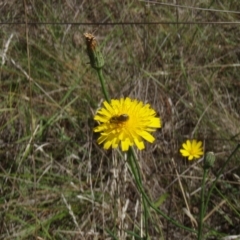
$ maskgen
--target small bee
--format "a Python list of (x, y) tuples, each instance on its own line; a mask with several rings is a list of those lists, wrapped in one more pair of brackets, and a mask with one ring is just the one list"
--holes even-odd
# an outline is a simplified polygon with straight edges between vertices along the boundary
[(113, 123), (117, 124), (122, 123), (128, 121), (129, 117), (127, 114), (120, 114), (122, 115), (117, 116), (119, 115), (114, 116), (110, 119), (110, 123)]

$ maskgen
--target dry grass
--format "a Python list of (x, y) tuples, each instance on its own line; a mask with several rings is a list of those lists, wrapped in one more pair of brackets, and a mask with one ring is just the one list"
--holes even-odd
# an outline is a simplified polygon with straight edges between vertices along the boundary
[[(196, 138), (204, 141), (206, 151), (214, 151), (217, 159), (208, 179), (208, 187), (239, 141), (240, 137), (240, 98), (239, 43), (240, 35), (237, 24), (214, 25), (206, 24), (141, 24), (112, 25), (50, 24), (32, 24), (27, 26), (23, 24), (4, 24), (0, 26), (1, 41), (0, 114), (0, 239), (134, 239), (133, 234), (140, 235), (142, 228), (142, 211), (141, 198), (134, 181), (120, 152), (116, 151), (104, 151), (96, 143), (96, 136), (91, 132), (94, 125), (92, 118), (103, 97), (96, 74), (89, 66), (83, 36), (83, 32), (93, 32), (101, 44), (106, 63), (104, 69), (104, 73), (111, 97), (129, 96), (150, 103), (160, 116), (164, 127), (155, 134), (157, 141), (152, 145), (148, 144), (145, 151), (138, 153), (144, 187), (151, 198), (163, 212), (189, 228), (196, 228), (194, 221), (184, 211), (188, 206), (193, 218), (198, 221), (200, 201), (200, 191), (202, 175), (202, 162), (186, 162), (179, 154), (179, 149), (183, 141), (188, 138)], [(86, 23), (99, 22), (148, 22), (239, 21), (239, 14), (229, 12), (225, 10), (240, 11), (240, 4), (238, 0), (226, 1), (184, 1), (183, 6), (208, 8), (222, 10), (218, 12), (197, 9), (179, 8), (157, 4), (146, 4), (137, 0), (113, 1), (38, 1), (32, 0), (24, 7), (18, 0), (0, 2), (1, 22), (24, 22), (26, 18), (31, 22), (82, 22)], [(239, 163), (240, 155), (239, 150), (226, 167), (210, 200), (204, 227), (204, 239), (219, 239), (223, 236), (240, 235), (240, 201), (239, 180), (240, 170)], [(149, 239), (196, 239), (196, 235), (176, 227), (151, 209), (148, 229)]]

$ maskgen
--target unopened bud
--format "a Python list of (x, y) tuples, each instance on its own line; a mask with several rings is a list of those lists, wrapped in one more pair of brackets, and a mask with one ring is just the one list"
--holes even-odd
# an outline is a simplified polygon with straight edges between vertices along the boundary
[(205, 169), (209, 169), (209, 168), (213, 167), (215, 160), (215, 154), (212, 152), (208, 152), (205, 154), (204, 163), (204, 167)]
[(87, 50), (88, 55), (90, 59), (90, 63), (93, 68), (97, 69), (101, 69), (104, 65), (104, 60), (101, 51), (99, 49), (96, 39), (92, 34), (88, 33), (84, 33), (84, 35), (86, 40)]

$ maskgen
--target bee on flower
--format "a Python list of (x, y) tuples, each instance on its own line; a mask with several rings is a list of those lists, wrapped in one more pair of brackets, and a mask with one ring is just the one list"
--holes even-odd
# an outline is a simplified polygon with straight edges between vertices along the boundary
[(153, 132), (158, 128), (161, 128), (161, 121), (159, 117), (156, 117), (156, 112), (151, 108), (149, 104), (145, 104), (141, 101), (133, 99), (127, 98), (122, 98), (118, 100), (111, 100), (109, 104), (107, 101), (103, 102), (103, 107), (99, 110), (97, 112), (93, 120), (100, 122), (100, 125), (94, 128), (94, 132), (100, 132), (100, 136), (97, 140), (98, 144), (103, 144), (103, 149), (116, 148), (121, 145), (122, 151), (127, 151), (130, 146), (136, 145), (139, 150), (145, 149), (144, 140), (153, 143), (155, 139), (151, 134)]

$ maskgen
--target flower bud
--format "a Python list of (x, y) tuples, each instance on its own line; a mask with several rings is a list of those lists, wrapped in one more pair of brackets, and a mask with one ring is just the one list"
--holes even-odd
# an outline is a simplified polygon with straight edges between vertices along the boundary
[(213, 167), (215, 160), (215, 156), (213, 152), (207, 152), (204, 159), (204, 167), (205, 169), (209, 169), (209, 168)]
[(84, 33), (85, 39), (86, 39), (87, 51), (88, 55), (90, 59), (90, 63), (93, 68), (96, 69), (101, 69), (104, 65), (104, 60), (101, 51), (99, 49), (96, 39), (92, 34), (88, 33)]

